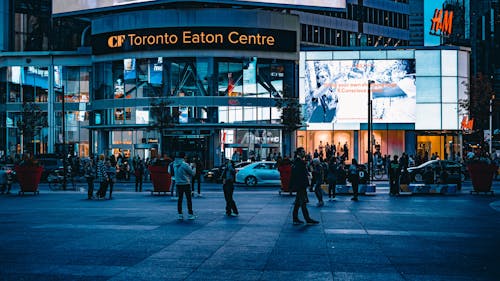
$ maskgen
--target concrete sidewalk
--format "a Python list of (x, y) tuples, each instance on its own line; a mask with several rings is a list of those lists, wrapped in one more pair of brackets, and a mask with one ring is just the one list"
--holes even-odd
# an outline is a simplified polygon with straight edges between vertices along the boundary
[[(377, 192), (376, 196), (361, 196), (359, 202), (352, 202), (349, 196), (338, 196), (337, 201), (327, 202), (323, 208), (315, 207), (316, 200), (313, 194), (309, 194), (311, 216), (321, 222), (318, 226), (293, 226), (291, 215), (293, 196), (279, 196), (275, 189), (236, 189), (235, 198), (241, 216), (234, 218), (225, 216), (223, 193), (215, 186), (204, 193), (204, 197), (193, 199), (194, 210), (198, 217), (195, 221), (177, 221), (176, 202), (169, 197), (152, 196), (146, 192), (116, 191), (113, 200), (97, 201), (85, 200), (86, 192), (51, 192), (42, 186), (40, 196), (0, 195), (0, 280), (281, 280), (498, 280), (500, 273), (500, 205), (495, 196), (469, 195), (467, 184), (462, 192), (456, 195), (438, 195), (389, 197), (386, 193)], [(495, 194), (500, 190), (495, 182)]]

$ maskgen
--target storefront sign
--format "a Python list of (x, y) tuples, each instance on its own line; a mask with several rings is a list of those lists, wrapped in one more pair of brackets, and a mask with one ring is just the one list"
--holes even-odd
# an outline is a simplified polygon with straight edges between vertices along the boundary
[[(431, 27), (430, 34), (432, 35), (447, 36), (451, 35), (452, 31), (453, 11), (449, 11), (445, 10), (443, 16), (443, 10), (439, 9), (435, 9), (434, 15), (432, 19), (431, 20)], [(440, 31), (441, 33), (438, 32)]]
[(296, 52), (297, 39), (296, 31), (265, 29), (218, 27), (172, 27), (170, 28), (147, 29), (124, 31), (94, 35), (92, 39), (93, 53), (97, 55), (111, 53), (137, 51), (162, 50), (191, 49), (257, 50), (262, 51)]

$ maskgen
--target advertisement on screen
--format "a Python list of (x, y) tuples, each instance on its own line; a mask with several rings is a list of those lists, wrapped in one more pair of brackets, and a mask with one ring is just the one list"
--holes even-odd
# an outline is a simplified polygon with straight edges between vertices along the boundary
[(374, 123), (415, 123), (416, 114), (415, 60), (336, 60), (334, 61), (307, 61), (305, 67), (305, 83), (301, 99), (305, 101), (304, 110), (304, 116), (307, 123), (325, 124), (326, 128), (331, 128), (333, 123), (367, 123), (368, 115), (368, 81), (373, 81), (370, 85), (370, 92), (372, 100), (372, 114)]
[[(85, 11), (94, 9), (111, 8), (115, 8), (133, 4), (147, 4), (184, 2), (186, 1), (172, 0), (99, 0), (101, 1), (93, 0), (53, 0), (52, 11), (53, 9), (53, 14), (59, 14)], [(221, 3), (229, 3), (233, 4), (238, 2), (242, 4), (257, 5), (261, 3), (264, 6), (295, 6), (307, 8), (308, 7), (318, 7), (336, 9), (346, 9), (346, 0), (296, 0), (292, 1), (288, 0), (243, 0), (239, 1), (229, 0), (224, 1), (218, 0), (207, 0), (205, 1), (192, 1), (195, 2), (204, 2), (208, 3), (212, 2)]]

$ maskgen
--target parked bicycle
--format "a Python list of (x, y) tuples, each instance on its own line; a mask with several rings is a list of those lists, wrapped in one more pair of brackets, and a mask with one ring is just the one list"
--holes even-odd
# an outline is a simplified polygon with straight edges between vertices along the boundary
[(67, 171), (66, 174), (66, 188), (64, 188), (64, 181), (65, 181), (63, 169), (57, 169), (53, 171), (47, 176), (47, 181), (49, 185), (49, 189), (53, 191), (62, 190), (76, 190), (76, 186), (74, 180), (72, 176), (71, 171)]

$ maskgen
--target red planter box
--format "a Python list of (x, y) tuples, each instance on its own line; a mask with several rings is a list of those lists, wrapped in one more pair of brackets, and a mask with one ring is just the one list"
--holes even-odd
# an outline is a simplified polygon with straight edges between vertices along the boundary
[(20, 185), (20, 189), (19, 194), (23, 194), (26, 192), (32, 192), (36, 194), (39, 194), (38, 188), (40, 181), (43, 169), (43, 167), (35, 166), (16, 166), (15, 168), (17, 179)]
[(496, 165), (492, 164), (482, 163), (468, 163), (468, 169), (472, 182), (473, 190), (476, 192), (491, 192), (491, 188), (494, 175), (496, 173), (497, 169)]
[(149, 166), (148, 168), (150, 172), (151, 178), (153, 185), (153, 192), (168, 192), (170, 191), (171, 181), (171, 176), (168, 172), (168, 166)]

